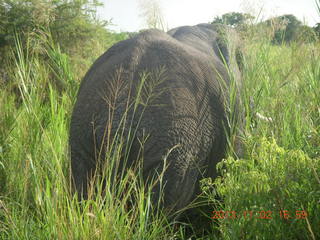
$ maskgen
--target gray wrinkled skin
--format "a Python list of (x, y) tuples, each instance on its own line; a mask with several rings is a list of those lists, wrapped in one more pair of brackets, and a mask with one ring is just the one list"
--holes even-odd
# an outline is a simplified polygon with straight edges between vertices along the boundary
[[(70, 132), (71, 161), (72, 173), (76, 189), (81, 197), (87, 198), (87, 184), (98, 163), (104, 159), (105, 149), (112, 139), (127, 108), (127, 101), (132, 102), (138, 92), (142, 74), (149, 73), (146, 81), (156, 82), (153, 89), (153, 96), (150, 103), (145, 109), (142, 103), (147, 100), (146, 93), (142, 94), (141, 101), (134, 115), (132, 106), (128, 112), (124, 136), (126, 136), (130, 123), (137, 131), (129, 152), (127, 167), (136, 162), (141, 148), (141, 140), (144, 136), (148, 136), (143, 148), (143, 176), (146, 181), (157, 172), (162, 172), (165, 158), (167, 166), (163, 175), (164, 192), (162, 205), (168, 209), (179, 210), (183, 208), (193, 200), (199, 190), (198, 181), (204, 177), (216, 177), (215, 165), (224, 157), (227, 141), (228, 125), (226, 121), (226, 106), (229, 95), (228, 87), (231, 79), (223, 62), (224, 60), (239, 83), (240, 76), (235, 56), (236, 45), (231, 45), (229, 39), (236, 41), (232, 30), (220, 30), (221, 26), (206, 24), (200, 24), (195, 26), (186, 26), (173, 29), (166, 33), (156, 30), (149, 30), (114, 45), (95, 62), (82, 81), (72, 116)], [(159, 193), (159, 184), (153, 188), (153, 201), (157, 200)], [(140, 124), (137, 122), (144, 108)], [(123, 168), (123, 157), (119, 165)], [(106, 139), (107, 131), (110, 137)], [(101, 155), (97, 154), (102, 148)]]

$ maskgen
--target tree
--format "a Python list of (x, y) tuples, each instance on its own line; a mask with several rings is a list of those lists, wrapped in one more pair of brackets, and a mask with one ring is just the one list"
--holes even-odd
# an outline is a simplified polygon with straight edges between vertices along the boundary
[(318, 37), (320, 37), (320, 23), (318, 23), (314, 26), (316, 27), (313, 27), (313, 29)]
[(24, 36), (41, 31), (50, 31), (54, 39), (61, 47), (64, 51), (68, 52), (73, 51), (75, 46), (81, 44), (85, 41), (89, 41), (94, 38), (101, 37), (106, 34), (105, 26), (107, 26), (108, 22), (98, 20), (95, 16), (96, 8), (102, 5), (99, 1), (93, 0), (56, 0), (52, 1), (42, 0), (0, 0), (0, 48), (11, 45), (13, 41), (15, 33), (20, 33), (23, 41)]
[(237, 27), (242, 26), (248, 23), (249, 21), (254, 19), (255, 18), (251, 15), (246, 13), (232, 12), (231, 12), (229, 13), (224, 14), (220, 17), (216, 16), (212, 22), (213, 23), (217, 23), (224, 24), (228, 25), (232, 27)]
[[(81, 71), (85, 72), (88, 66), (104, 51), (120, 38), (126, 38), (123, 34), (121, 35), (110, 32), (106, 28), (110, 22), (99, 20), (96, 16), (96, 9), (103, 5), (97, 0), (55, 0), (51, 1), (45, 0), (0, 0), (0, 69), (3, 64), (2, 63), (6, 57), (6, 52), (15, 45), (15, 35), (18, 34), (23, 46), (27, 41), (30, 46), (29, 50), (37, 54), (45, 54), (46, 50), (46, 39), (49, 35), (55, 43), (59, 45), (61, 52), (67, 54), (72, 62), (72, 65), (77, 67)], [(43, 35), (43, 39), (38, 37)], [(43, 56), (44, 61), (47, 56)]]
[(314, 29), (313, 28), (306, 25), (303, 25), (298, 28), (298, 29), (294, 39), (297, 41), (303, 42), (305, 43), (309, 43), (313, 42), (317, 40), (317, 35)]
[(267, 26), (271, 27), (274, 31), (274, 36), (272, 42), (276, 44), (280, 44), (283, 42), (289, 43), (290, 41), (294, 40), (298, 33), (301, 26), (302, 26), (302, 22), (295, 17), (295, 16), (291, 14), (286, 14), (288, 15), (284, 15), (273, 18), (266, 21)]

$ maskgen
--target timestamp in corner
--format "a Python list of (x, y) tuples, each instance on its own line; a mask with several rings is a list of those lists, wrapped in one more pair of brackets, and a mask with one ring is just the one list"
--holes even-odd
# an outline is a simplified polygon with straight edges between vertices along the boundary
[(288, 220), (293, 219), (305, 219), (309, 216), (308, 215), (307, 211), (303, 210), (290, 211), (286, 210), (274, 211), (269, 210), (253, 211), (248, 210), (240, 211), (232, 211), (219, 210), (217, 211), (212, 211), (211, 219), (237, 219), (241, 218), (250, 219), (262, 219), (266, 220), (276, 218), (284, 219)]

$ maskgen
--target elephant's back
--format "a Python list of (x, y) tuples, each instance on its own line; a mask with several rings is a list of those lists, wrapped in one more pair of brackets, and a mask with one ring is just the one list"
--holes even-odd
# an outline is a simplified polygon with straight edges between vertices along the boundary
[(165, 118), (174, 114), (180, 114), (195, 115), (202, 110), (201, 105), (208, 107), (213, 105), (208, 103), (213, 99), (220, 106), (222, 101), (218, 95), (219, 84), (218, 75), (222, 76), (226, 75), (223, 65), (212, 55), (201, 52), (196, 49), (182, 43), (163, 32), (156, 30), (148, 30), (130, 39), (119, 42), (99, 57), (89, 70), (81, 83), (71, 120), (71, 141), (87, 141), (88, 138), (82, 140), (77, 137), (73, 140), (73, 135), (78, 136), (80, 131), (88, 131), (87, 135), (92, 134), (92, 125), (99, 126), (104, 126), (110, 117), (110, 110), (115, 108), (114, 121), (119, 123), (123, 114), (127, 111), (128, 103), (133, 101), (139, 93), (141, 100), (142, 106), (148, 98), (147, 94), (152, 94), (149, 104), (151, 105), (145, 113), (152, 119)]
[[(182, 43), (163, 32), (155, 30), (148, 30), (130, 39), (117, 43), (96, 60), (82, 81), (72, 115), (70, 133), (70, 144), (75, 148), (82, 148), (83, 154), (92, 155), (93, 142), (102, 143), (106, 127), (111, 119), (110, 115), (112, 111), (112, 132), (115, 132), (124, 114), (128, 113), (128, 105), (138, 99), (138, 111), (142, 112), (145, 104), (149, 105), (144, 112), (144, 116), (141, 122), (141, 128), (149, 129), (150, 132), (165, 133), (172, 131), (179, 135), (183, 131), (185, 135), (191, 127), (200, 129), (204, 132), (212, 132), (201, 123), (211, 122), (206, 118), (211, 118), (209, 112), (215, 112), (218, 117), (222, 104), (218, 91), (219, 87), (217, 71), (222, 75), (226, 75), (222, 65), (215, 56), (198, 51), (194, 48)], [(193, 123), (185, 125), (188, 121)]]

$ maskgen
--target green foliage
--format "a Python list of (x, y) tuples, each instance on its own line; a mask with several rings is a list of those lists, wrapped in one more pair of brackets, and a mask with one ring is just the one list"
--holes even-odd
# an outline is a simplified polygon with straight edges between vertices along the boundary
[(320, 23), (317, 23), (314, 28), (313, 28), (318, 37), (320, 37)]
[(0, 0), (0, 13), (1, 25), (0, 32), (3, 44), (0, 47), (4, 46), (12, 43), (15, 32), (23, 33), (25, 34), (38, 31), (44, 28), (50, 29), (57, 42), (67, 44), (64, 47), (68, 48), (72, 44), (69, 42), (79, 41), (79, 38), (88, 38), (95, 30), (99, 30), (99, 28), (106, 25), (106, 22), (100, 22), (96, 20), (94, 16), (96, 7), (101, 5), (100, 2), (87, 0), (75, 0), (71, 1), (59, 0), (54, 1), (36, 0)]
[(320, 237), (320, 233), (318, 227), (320, 216), (320, 206), (318, 202), (320, 197), (320, 184), (319, 180), (320, 172), (320, 158), (310, 159), (302, 150), (287, 150), (278, 146), (274, 139), (269, 140), (265, 138), (258, 139), (254, 138), (247, 141), (251, 142), (248, 144), (250, 155), (248, 159), (235, 160), (231, 157), (219, 163), (218, 167), (222, 172), (222, 178), (216, 179), (215, 183), (218, 193), (222, 196), (225, 206), (225, 211), (235, 211), (237, 216), (233, 218), (229, 213), (228, 217), (219, 219), (221, 225), (220, 228), (224, 239), (253, 239), (256, 235), (261, 236), (261, 239), (298, 239), (304, 236), (304, 239), (315, 239)]
[(317, 40), (317, 36), (315, 31), (314, 28), (312, 28), (306, 25), (303, 25), (299, 27), (297, 32), (295, 36), (295, 40), (299, 41), (303, 43), (307, 43), (314, 42)]
[[(150, 201), (150, 190), (141, 187), (141, 179), (132, 172), (125, 174), (119, 184), (113, 186), (114, 191), (107, 191), (102, 194), (102, 187), (105, 182), (109, 187), (112, 168), (106, 169), (103, 181), (97, 176), (94, 191), (98, 191), (100, 197), (79, 203), (75, 196), (71, 196), (70, 185), (70, 170), (68, 147), (68, 129), (72, 108), (76, 95), (77, 87), (74, 80), (75, 76), (70, 67), (69, 59), (62, 54), (59, 47), (53, 43), (46, 45), (49, 66), (42, 63), (42, 59), (37, 54), (33, 54), (20, 40), (16, 39), (12, 62), (15, 66), (15, 71), (11, 77), (15, 80), (0, 90), (1, 122), (0, 129), (4, 134), (0, 134), (0, 224), (0, 239), (107, 239), (144, 239), (168, 239), (174, 230), (167, 229), (164, 216), (153, 216)], [(64, 82), (67, 91), (60, 92), (48, 79), (53, 77)], [(111, 162), (118, 159), (118, 153), (123, 147), (121, 141), (113, 147), (113, 153), (108, 153)], [(17, 96), (8, 91), (13, 83), (17, 85), (21, 98), (21, 104), (16, 104)], [(131, 197), (136, 199), (135, 203), (130, 202)]]
[[(317, 97), (319, 93), (319, 80), (320, 66), (319, 43), (302, 45), (292, 42), (290, 46), (272, 46), (268, 40), (259, 41), (246, 46), (244, 68), (244, 85), (243, 100), (246, 107), (246, 130), (243, 138), (246, 148), (246, 155), (239, 160), (229, 157), (218, 165), (221, 175), (214, 183), (207, 182), (206, 188), (209, 199), (214, 199), (217, 194), (223, 199), (222, 205), (211, 210), (226, 212), (228, 217), (221, 217), (215, 220), (223, 239), (255, 239), (257, 235), (261, 239), (318, 239), (320, 235), (318, 224), (320, 220), (319, 198), (320, 190), (320, 137), (320, 118), (319, 109), (320, 103)], [(257, 117), (258, 112), (272, 120), (267, 121)], [(292, 218), (285, 219), (283, 213), (283, 209), (289, 212)], [(304, 209), (308, 214), (308, 218), (299, 220)], [(235, 219), (230, 211), (234, 211), (238, 214)], [(270, 214), (273, 219), (265, 219)], [(212, 192), (208, 194), (211, 185)]]
[[(19, 34), (21, 40), (24, 44), (28, 39), (31, 50), (43, 55), (43, 52), (46, 47), (41, 45), (44, 41), (38, 38), (39, 34), (45, 33), (49, 33), (53, 41), (60, 46), (61, 52), (68, 55), (72, 62), (74, 67), (80, 72), (79, 76), (81, 77), (96, 58), (109, 47), (118, 40), (128, 37), (123, 34), (114, 34), (105, 29), (109, 22), (99, 20), (96, 16), (96, 8), (102, 5), (98, 0), (74, 0), (70, 1), (64, 0), (46, 1), (48, 0), (0, 0), (0, 57), (0, 62), (3, 62), (14, 45), (15, 34)], [(44, 62), (46, 57), (44, 56)]]
[(287, 43), (295, 39), (296, 36), (300, 30), (301, 25), (302, 27), (302, 22), (297, 19), (294, 15), (289, 14), (285, 15), (284, 15), (267, 20), (266, 23), (268, 26), (274, 28), (274, 36), (272, 42), (278, 44), (285, 42)]
[[(68, 148), (68, 131), (72, 107), (76, 97), (79, 79), (83, 73), (79, 71), (80, 66), (89, 64), (99, 51), (89, 56), (90, 44), (104, 39), (86, 40), (76, 47), (60, 42), (54, 30), (39, 28), (26, 34), (14, 34), (6, 48), (7, 53), (3, 66), (10, 80), (0, 79), (0, 239), (187, 239), (187, 227), (183, 224), (170, 225), (162, 215), (151, 217), (150, 192), (141, 187), (140, 179), (130, 171), (123, 176), (123, 181), (116, 185), (118, 192), (106, 192), (100, 197), (79, 203), (70, 192), (70, 162)], [(265, 32), (265, 28), (253, 28), (255, 34), (243, 39), (243, 85), (242, 100), (244, 105), (246, 122), (241, 138), (247, 151), (242, 159), (236, 160), (230, 155), (218, 165), (221, 176), (215, 180), (209, 179), (204, 187), (207, 198), (215, 207), (202, 214), (210, 216), (205, 220), (211, 226), (200, 239), (320, 239), (319, 225), (320, 219), (319, 199), (320, 195), (320, 113), (320, 47), (319, 42), (307, 42), (303, 45), (299, 39), (291, 40), (290, 45), (271, 45), (269, 36), (259, 34)], [(210, 219), (213, 210), (237, 211), (239, 218)], [(103, 46), (127, 37), (126, 32), (118, 35), (107, 33), (107, 42), (98, 43)], [(146, 78), (147, 85), (140, 89), (143, 96), (153, 90), (152, 79)], [(84, 56), (83, 62), (74, 67), (75, 56)], [(102, 192), (101, 179), (97, 179), (96, 191)], [(123, 147), (121, 142), (113, 146), (117, 154)], [(258, 118), (258, 113), (272, 119), (268, 121)], [(132, 196), (136, 199), (136, 204), (127, 205)], [(294, 218), (286, 219), (285, 214), (286, 210)], [(148, 98), (142, 97), (139, 101), (140, 106)], [(302, 214), (302, 209), (309, 213), (306, 219)], [(109, 154), (115, 162), (118, 156)], [(78, 32), (74, 31), (69, 37), (75, 37)], [(217, 194), (224, 200), (217, 202)], [(271, 219), (262, 219), (270, 216), (267, 211), (271, 211)], [(197, 231), (195, 226), (188, 236)]]
[(212, 24), (217, 23), (224, 24), (228, 25), (232, 27), (239, 27), (244, 25), (253, 20), (254, 18), (252, 15), (245, 13), (232, 12), (224, 14), (220, 17), (218, 16), (214, 18), (215, 19), (211, 22)]

